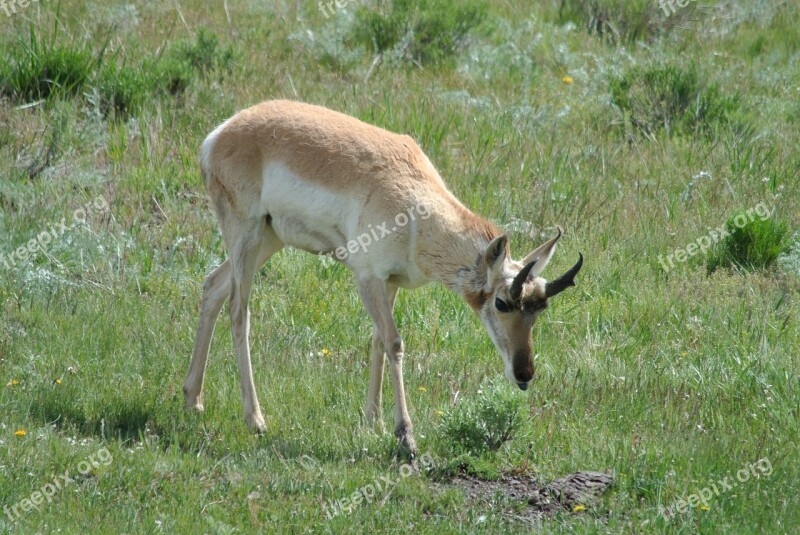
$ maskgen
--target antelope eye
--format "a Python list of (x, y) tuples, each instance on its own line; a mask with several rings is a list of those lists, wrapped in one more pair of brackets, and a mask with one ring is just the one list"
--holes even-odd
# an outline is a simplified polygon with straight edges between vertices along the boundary
[(495, 306), (499, 312), (504, 313), (506, 313), (510, 311), (510, 307), (509, 306), (506, 302), (499, 298), (496, 298), (495, 302)]

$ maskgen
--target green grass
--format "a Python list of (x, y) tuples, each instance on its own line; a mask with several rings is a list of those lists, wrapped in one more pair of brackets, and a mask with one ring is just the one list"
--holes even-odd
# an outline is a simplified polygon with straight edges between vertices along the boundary
[[(13, 522), (0, 510), (0, 533), (232, 533), (320, 532), (785, 533), (800, 523), (799, 411), (800, 297), (799, 241), (800, 128), (797, 8), (787, 3), (737, 1), (676, 14), (664, 21), (638, 1), (626, 12), (610, 11), (592, 28), (580, 2), (523, 2), (489, 2), (483, 25), (448, 51), (448, 61), (385, 62), (370, 72), (374, 51), (351, 38), (358, 6), (350, 2), (326, 18), (315, 2), (226, 3), (227, 7), (189, 0), (175, 5), (65, 2), (34, 2), (0, 25), (0, 205), (0, 507), (13, 507), (66, 471), (76, 480)], [(495, 450), (459, 447), (461, 434), (444, 417), (480, 403), (479, 389), (503, 379), (501, 359), (469, 307), (439, 285), (399, 294), (396, 316), (405, 340), (408, 403), (420, 451), (431, 456), (436, 469), (405, 478), (394, 437), (362, 427), (359, 414), (367, 393), (370, 326), (348, 271), (297, 251), (283, 251), (260, 270), (251, 303), (251, 343), (256, 385), (268, 427), (265, 437), (251, 436), (245, 428), (227, 312), (217, 325), (206, 382), (204, 415), (184, 413), (182, 387), (194, 339), (202, 280), (225, 256), (195, 156), (204, 136), (235, 111), (267, 98), (293, 98), (320, 103), (417, 139), (457, 196), (475, 211), (509, 227), (517, 258), (563, 226), (567, 232), (547, 274), (564, 271), (582, 251), (586, 259), (577, 288), (558, 297), (533, 330), (538, 375), (528, 392), (500, 391), (522, 405), (513, 433)], [(500, 504), (472, 503), (461, 490), (445, 488), (448, 475), (462, 469), (485, 477), (524, 472), (546, 481), (580, 470), (614, 470), (618, 482), (604, 507), (520, 525)], [(658, 261), (763, 202), (786, 231), (778, 260), (765, 269), (718, 269), (708, 276), (704, 254), (664, 271)], [(614, 81), (632, 77), (654, 106), (637, 103), (637, 113), (677, 110), (680, 135), (639, 135), (614, 99)], [(765, 457), (774, 469), (667, 521), (658, 512)], [(352, 495), (383, 476), (398, 481), (393, 491), (328, 520), (323, 505)], [(67, 230), (22, 261), (15, 254), (65, 218)], [(109, 204), (73, 227), (73, 212), (100, 196)], [(708, 102), (737, 103), (720, 114), (697, 113), (709, 88), (717, 88)], [(79, 466), (105, 447), (112, 458), (80, 474)], [(621, 39), (609, 39), (606, 21), (619, 27), (620, 16), (630, 20)], [(391, 430), (391, 385), (385, 384), (383, 417)]]

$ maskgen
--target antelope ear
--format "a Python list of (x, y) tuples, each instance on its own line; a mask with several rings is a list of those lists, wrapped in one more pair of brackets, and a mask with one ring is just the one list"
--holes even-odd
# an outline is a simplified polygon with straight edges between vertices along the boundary
[(488, 246), (484, 254), (484, 260), (487, 266), (490, 270), (494, 270), (498, 266), (504, 261), (508, 253), (508, 235), (502, 235), (495, 238)]
[(532, 277), (538, 276), (548, 264), (552, 257), (556, 249), (556, 246), (563, 233), (563, 229), (559, 226), (557, 226), (557, 235), (550, 239), (546, 242), (527, 255), (521, 262), (526, 265), (536, 260), (536, 263), (531, 272)]

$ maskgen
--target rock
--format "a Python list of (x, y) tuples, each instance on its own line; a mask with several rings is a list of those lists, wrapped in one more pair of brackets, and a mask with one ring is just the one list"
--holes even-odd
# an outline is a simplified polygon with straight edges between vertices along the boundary
[(600, 472), (578, 472), (562, 478), (555, 480), (536, 491), (528, 500), (529, 504), (545, 509), (552, 504), (558, 504), (570, 510), (579, 505), (591, 505), (596, 503), (601, 495), (607, 491), (614, 483), (614, 479), (612, 475)]

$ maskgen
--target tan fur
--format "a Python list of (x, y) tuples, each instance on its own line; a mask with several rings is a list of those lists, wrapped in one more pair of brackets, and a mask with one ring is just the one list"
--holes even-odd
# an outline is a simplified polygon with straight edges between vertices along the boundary
[(355, 188), (366, 192), (376, 187), (383, 189), (386, 194), (423, 187), (439, 194), (447, 194), (445, 185), (414, 140), (409, 136), (395, 134), (326, 108), (287, 100), (266, 101), (244, 110), (230, 120), (214, 146), (211, 156), (213, 166), (206, 172), (224, 182), (231, 182), (231, 189), (236, 189), (243, 200), (247, 195), (260, 193), (260, 172), (266, 160), (284, 161), (294, 173), (333, 190), (351, 191)]

